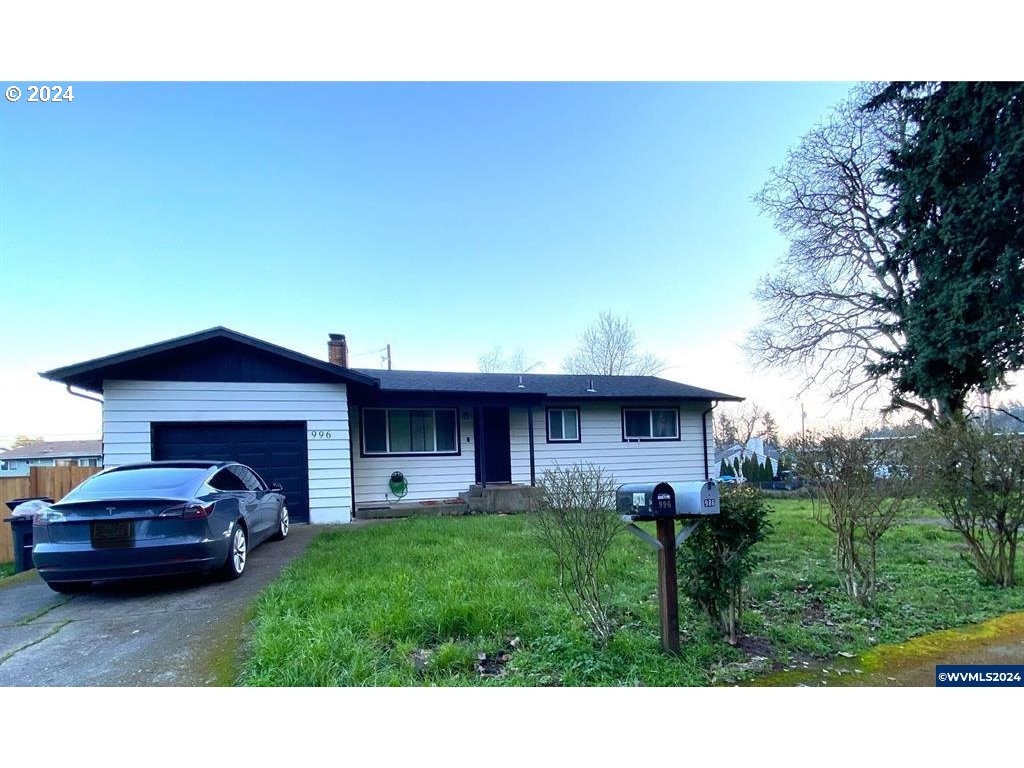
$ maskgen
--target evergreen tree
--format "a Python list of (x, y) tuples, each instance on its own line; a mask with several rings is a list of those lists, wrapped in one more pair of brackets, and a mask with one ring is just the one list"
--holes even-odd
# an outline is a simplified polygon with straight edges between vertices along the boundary
[(733, 476), (739, 477), (742, 475), (738, 456), (733, 458)]
[(765, 460), (764, 469), (765, 480), (770, 481), (774, 479), (775, 473), (773, 469), (772, 464), (770, 457), (765, 456)]
[(940, 83), (894, 83), (867, 104), (869, 109), (895, 106), (908, 116), (914, 129), (890, 155), (890, 168), (882, 174), (896, 191), (896, 202), (881, 224), (897, 235), (896, 249), (888, 258), (905, 275), (916, 278), (907, 291), (888, 294), (878, 300), (899, 319), (889, 330), (892, 336), (905, 339), (905, 344), (884, 354), (874, 373), (893, 377), (895, 405), (902, 405), (909, 395), (937, 404), (929, 418), (944, 420), (962, 412), (972, 391), (988, 392), (1005, 385), (1007, 373), (1024, 368), (1024, 91), (1023, 82), (946, 82)]
[(725, 476), (731, 474), (730, 470), (724, 458), (723, 458), (720, 465), (719, 472), (719, 476)]
[(770, 412), (766, 411), (762, 418), (764, 439), (766, 443), (775, 446), (779, 445), (779, 433), (778, 426), (776, 421)]

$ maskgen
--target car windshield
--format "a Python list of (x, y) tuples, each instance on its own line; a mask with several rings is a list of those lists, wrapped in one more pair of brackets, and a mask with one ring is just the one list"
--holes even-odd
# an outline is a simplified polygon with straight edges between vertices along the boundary
[(209, 469), (200, 467), (141, 467), (113, 471), (94, 475), (79, 486), (61, 500), (62, 502), (94, 500), (107, 498), (182, 497), (190, 497), (194, 495), (203, 481), (209, 473)]

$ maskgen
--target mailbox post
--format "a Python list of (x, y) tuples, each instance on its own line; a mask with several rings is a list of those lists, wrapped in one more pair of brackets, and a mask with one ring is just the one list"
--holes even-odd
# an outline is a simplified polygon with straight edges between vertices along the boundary
[[(644, 483), (624, 484), (618, 488), (616, 498), (617, 510), (630, 531), (657, 550), (658, 554), (658, 589), (662, 649), (675, 656), (680, 650), (678, 607), (678, 591), (676, 565), (676, 550), (695, 530), (702, 518), (719, 513), (719, 492), (715, 483), (710, 480), (706, 482), (674, 483)], [(656, 537), (652, 537), (635, 524), (640, 521), (655, 521)], [(676, 536), (675, 523), (677, 519), (690, 521)]]
[(670, 654), (678, 654), (680, 650), (678, 607), (678, 592), (676, 566), (675, 518), (659, 518), (656, 522), (657, 541), (661, 545), (658, 551), (658, 585), (661, 638), (663, 649)]

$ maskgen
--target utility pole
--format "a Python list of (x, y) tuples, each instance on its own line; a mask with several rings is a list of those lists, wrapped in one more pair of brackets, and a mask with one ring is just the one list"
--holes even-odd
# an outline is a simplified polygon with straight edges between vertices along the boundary
[(391, 345), (388, 342), (386, 346), (387, 354), (387, 369), (390, 371), (392, 368)]
[(801, 438), (802, 442), (806, 442), (806, 432), (805, 427), (806, 413), (803, 407), (802, 401), (800, 401), (801, 413)]

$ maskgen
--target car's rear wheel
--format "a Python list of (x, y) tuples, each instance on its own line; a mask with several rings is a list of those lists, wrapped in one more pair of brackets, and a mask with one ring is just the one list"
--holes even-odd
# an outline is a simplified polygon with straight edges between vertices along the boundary
[(287, 537), (289, 530), (290, 523), (288, 510), (286, 505), (282, 505), (281, 513), (279, 519), (278, 527), (277, 531), (273, 537), (273, 539), (278, 541), (283, 540)]
[(67, 581), (63, 582), (47, 582), (47, 585), (53, 590), (59, 593), (70, 594), (84, 592), (90, 588), (92, 582), (86, 581)]
[(231, 534), (229, 549), (226, 561), (222, 567), (221, 572), (226, 579), (237, 579), (243, 575), (247, 563), (248, 551), (248, 538), (244, 526), (236, 523)]

